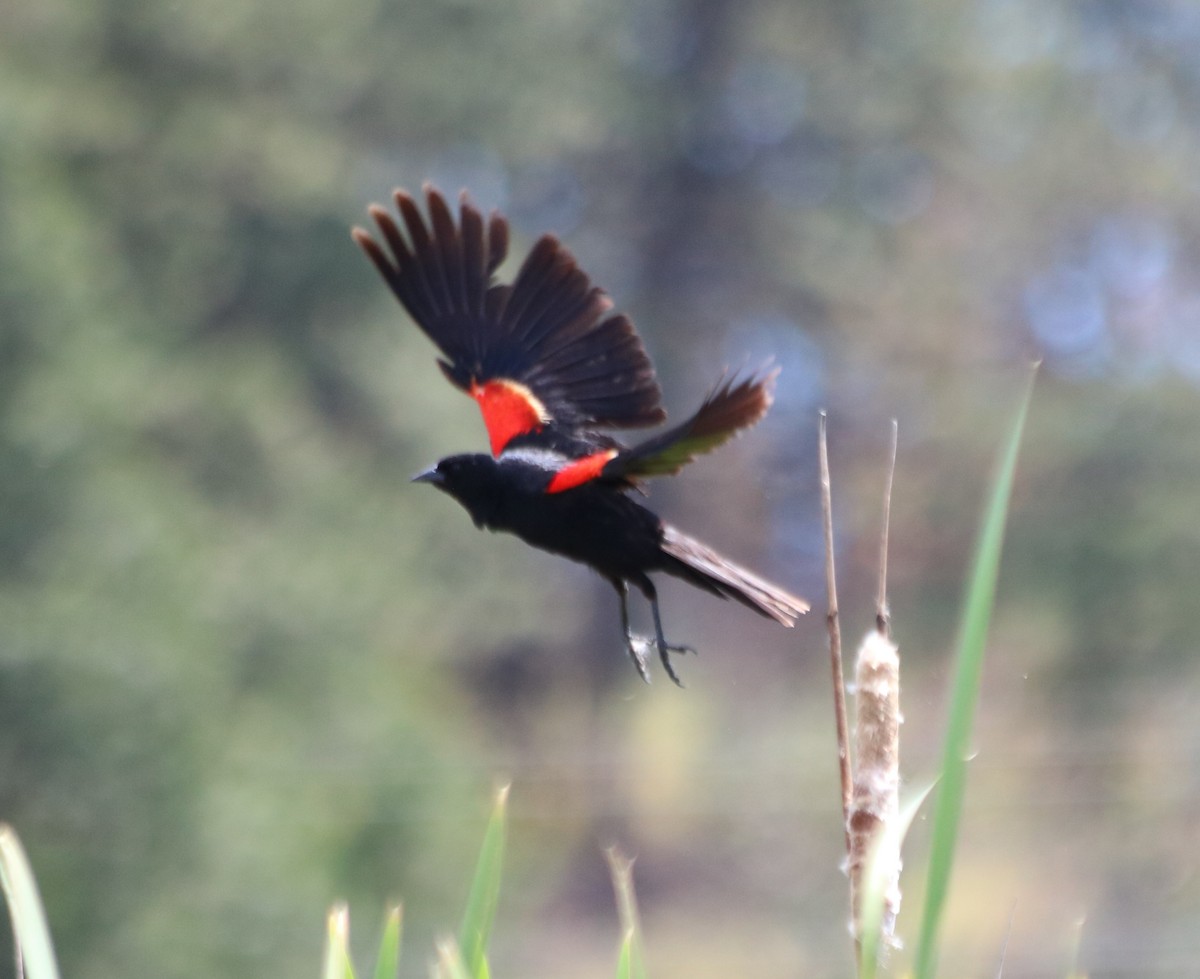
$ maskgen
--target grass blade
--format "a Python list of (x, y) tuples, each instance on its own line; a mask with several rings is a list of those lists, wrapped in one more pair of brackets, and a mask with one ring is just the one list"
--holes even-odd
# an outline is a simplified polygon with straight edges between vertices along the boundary
[(618, 907), (618, 912), (623, 939), (618, 960), (618, 979), (648, 979), (643, 957), (640, 926), (632, 875), (633, 861), (619, 853), (616, 847), (610, 847), (606, 852)]
[(11, 827), (0, 823), (0, 880), (10, 912), (17, 956), (28, 979), (58, 979), (59, 974), (43, 903), (28, 859), (16, 833)]
[(632, 931), (626, 933), (621, 945), (618, 959), (617, 972), (617, 979), (634, 979), (633, 963), (634, 947), (634, 936)]
[(916, 815), (936, 784), (932, 783), (910, 797), (901, 807), (895, 818), (889, 822), (884, 830), (874, 842), (866, 865), (865, 880), (862, 902), (860, 979), (875, 979), (879, 967), (881, 927), (886, 890), (889, 884), (892, 861), (886, 856), (901, 853), (903, 841)]
[(1086, 922), (1085, 918), (1080, 918), (1075, 925), (1070, 951), (1070, 964), (1067, 974), (1067, 979), (1087, 979), (1087, 972), (1080, 967), (1080, 963), (1083, 933)]
[(1032, 394), (1034, 376), (1032, 372), (1003, 451), (984, 518), (965, 599), (943, 754), (942, 771), (935, 807), (927, 885), (914, 971), (916, 979), (932, 979), (936, 963), (937, 937), (946, 900), (966, 782), (966, 761), (981, 677), (984, 648), (995, 593), (1004, 530), (1019, 449)]
[(478, 975), (469, 971), (457, 943), (451, 937), (437, 942), (437, 960), (433, 973), (436, 979), (478, 979)]
[(375, 979), (398, 979), (402, 926), (402, 908), (398, 905), (389, 910), (387, 915), (374, 975)]
[(348, 907), (343, 903), (339, 903), (330, 910), (327, 919), (327, 934), (325, 954), (322, 972), (322, 979), (354, 979), (354, 972), (348, 949), (349, 933), (349, 916)]
[(498, 900), (505, 844), (508, 786), (504, 786), (497, 793), (495, 806), (488, 824), (468, 899), (457, 946), (461, 951), (461, 964), (469, 976), (482, 979), (488, 975), (485, 954)]

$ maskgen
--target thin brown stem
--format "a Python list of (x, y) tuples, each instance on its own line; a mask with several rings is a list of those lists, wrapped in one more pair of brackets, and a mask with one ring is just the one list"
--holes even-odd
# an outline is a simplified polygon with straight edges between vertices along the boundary
[(898, 840), (888, 851), (874, 849), (888, 839), (887, 828), (895, 822), (898, 812), (900, 712), (899, 708), (900, 664), (898, 649), (890, 636), (890, 615), (887, 602), (887, 575), (890, 511), (898, 441), (898, 423), (893, 419), (890, 453), (884, 488), (876, 621), (876, 629), (865, 636), (856, 660), (855, 693), (856, 708), (855, 749), (856, 766), (851, 814), (848, 822), (852, 844), (848, 859), (854, 932), (861, 951), (864, 923), (863, 891), (868, 864), (873, 861), (885, 876), (878, 938), (884, 950), (894, 945), (894, 928), (901, 901), (899, 878), (901, 864)]
[(890, 612), (887, 599), (887, 580), (890, 513), (898, 445), (898, 421), (893, 418), (891, 428), (891, 442), (883, 498), (883, 507), (878, 576), (878, 586), (876, 616), (877, 630), (886, 637), (890, 635)]
[(853, 782), (849, 749), (849, 738), (839, 614), (838, 610), (834, 551), (831, 483), (828, 456), (826, 411), (819, 414), (819, 466), (825, 539), (827, 600), (827, 617), (836, 727), (837, 747), (842, 799), (843, 822), (847, 856), (850, 852), (849, 820), (853, 797)]

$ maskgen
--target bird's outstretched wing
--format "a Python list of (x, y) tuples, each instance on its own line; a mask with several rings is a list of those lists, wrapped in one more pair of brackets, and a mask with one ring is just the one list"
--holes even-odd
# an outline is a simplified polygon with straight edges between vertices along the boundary
[(593, 480), (631, 483), (644, 477), (674, 474), (698, 455), (712, 451), (743, 430), (757, 423), (767, 412), (772, 402), (774, 384), (779, 369), (773, 369), (765, 373), (741, 378), (730, 376), (719, 382), (695, 413), (682, 423), (629, 448), (606, 448), (570, 462), (555, 475), (548, 488), (548, 492), (560, 492)]
[(383, 243), (360, 227), (351, 233), (415, 322), (446, 357), (437, 362), (448, 379), (479, 402), (494, 456), (515, 438), (549, 430), (569, 437), (591, 428), (639, 428), (659, 423), (665, 418), (654, 368), (629, 318), (610, 314), (611, 300), (590, 282), (573, 257), (552, 234), (537, 240), (511, 284), (497, 283), (493, 275), (508, 253), (508, 220), (494, 212), (486, 219), (462, 194), (457, 225), (444, 197), (428, 184), (423, 188), (429, 215), (428, 225), (413, 197), (399, 189), (392, 195), (405, 232), (385, 208), (373, 204), (369, 210)]

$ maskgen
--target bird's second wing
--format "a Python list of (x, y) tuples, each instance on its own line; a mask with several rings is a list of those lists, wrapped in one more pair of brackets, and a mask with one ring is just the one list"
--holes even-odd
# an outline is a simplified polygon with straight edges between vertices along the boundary
[(706, 398), (698, 410), (684, 422), (629, 448), (608, 448), (574, 460), (557, 474), (549, 487), (548, 492), (559, 492), (596, 479), (630, 483), (644, 477), (674, 474), (698, 455), (711, 451), (760, 420), (767, 412), (772, 402), (774, 383), (779, 371), (775, 369), (760, 375), (752, 375), (739, 379), (735, 376), (723, 379)]
[(457, 224), (443, 196), (428, 184), (424, 189), (429, 216), (428, 225), (413, 197), (398, 189), (393, 196), (405, 233), (386, 209), (375, 204), (369, 209), (383, 243), (359, 227), (352, 234), (408, 313), (445, 356), (438, 364), (451, 382), (474, 397), (480, 405), (493, 451), (497, 456), (512, 439), (551, 427), (568, 434), (593, 427), (641, 428), (664, 420), (659, 387), (651, 362), (630, 320), (622, 315), (606, 316), (612, 304), (553, 235), (538, 239), (511, 284), (498, 284), (493, 274), (508, 253), (508, 222), (494, 212), (487, 219), (462, 195)]

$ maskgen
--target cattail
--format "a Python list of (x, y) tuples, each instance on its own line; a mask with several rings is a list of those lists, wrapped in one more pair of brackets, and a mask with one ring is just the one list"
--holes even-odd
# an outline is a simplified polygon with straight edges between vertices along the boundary
[[(871, 630), (858, 650), (855, 685), (856, 726), (856, 768), (853, 780), (852, 804), (848, 822), (850, 845), (848, 866), (851, 882), (853, 924), (856, 940), (861, 941), (862, 901), (866, 867), (877, 841), (884, 841), (884, 831), (897, 819), (899, 782), (899, 663), (898, 648), (882, 630)], [(898, 834), (888, 834), (890, 852), (878, 852), (873, 859), (883, 861), (884, 885), (880, 943), (883, 948), (895, 944), (894, 927), (901, 900), (899, 877), (901, 866)]]

